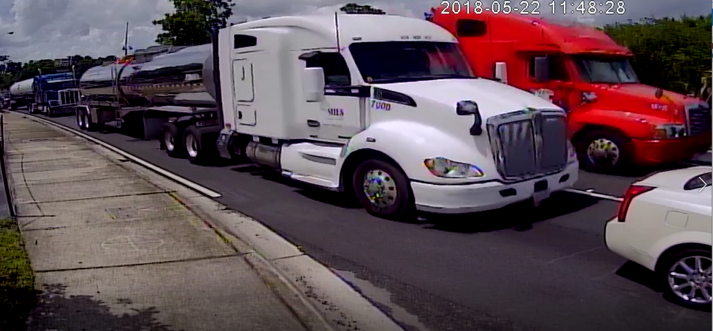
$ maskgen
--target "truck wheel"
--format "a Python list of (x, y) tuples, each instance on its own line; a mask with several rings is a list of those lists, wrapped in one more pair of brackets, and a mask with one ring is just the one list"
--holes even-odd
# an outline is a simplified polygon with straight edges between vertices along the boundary
[(628, 160), (629, 152), (628, 139), (614, 132), (602, 130), (595, 130), (585, 134), (585, 135), (577, 144), (577, 150), (579, 158), (580, 166), (587, 171), (607, 173), (619, 171), (624, 168)]
[(183, 140), (187, 156), (190, 162), (194, 164), (205, 164), (209, 157), (207, 151), (202, 147), (204, 147), (200, 139), (201, 136), (198, 131), (194, 126), (189, 126), (185, 131)]
[(182, 134), (181, 136), (180, 131), (176, 125), (172, 123), (166, 123), (163, 128), (161, 138), (162, 136), (162, 144), (165, 149), (167, 154), (171, 157), (181, 157), (185, 155), (185, 149), (183, 143)]
[(76, 123), (77, 127), (81, 130), (86, 130), (84, 122), (84, 112), (86, 112), (82, 109), (77, 109), (76, 112)]
[(658, 272), (660, 281), (664, 284), (664, 291), (667, 296), (680, 305), (692, 308), (704, 308), (709, 311), (711, 306), (711, 249), (689, 248), (680, 251), (668, 257), (659, 265)]
[(101, 126), (92, 122), (91, 114), (90, 112), (85, 110), (83, 113), (83, 120), (85, 128), (88, 131), (97, 131), (99, 128)]
[(372, 159), (363, 162), (356, 168), (353, 178), (352, 183), (357, 199), (367, 212), (376, 216), (389, 219), (409, 221), (416, 216), (414, 215), (415, 208), (413, 198), (409, 185), (408, 179), (399, 168), (387, 162)]

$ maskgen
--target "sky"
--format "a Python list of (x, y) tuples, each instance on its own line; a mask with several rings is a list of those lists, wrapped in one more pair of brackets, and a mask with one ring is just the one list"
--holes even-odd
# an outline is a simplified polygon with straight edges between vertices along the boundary
[[(169, 0), (0, 0), (0, 54), (8, 54), (13, 61), (22, 61), (59, 58), (74, 55), (88, 55), (93, 57), (122, 54), (125, 26), (129, 21), (129, 45), (136, 49), (152, 46), (161, 28), (154, 26), (151, 22), (174, 10)], [(623, 15), (606, 16), (568, 15), (565, 19), (576, 19), (588, 24), (598, 25), (631, 19), (636, 20), (646, 16), (658, 17), (688, 15), (697, 16), (711, 13), (702, 0), (624, 0), (626, 11)], [(326, 13), (334, 12), (348, 1), (340, 0), (265, 0), (259, 1), (235, 0), (234, 15), (230, 21), (237, 22), (271, 16), (321, 12)], [(382, 9), (390, 14), (422, 18), (425, 11), (440, 4), (439, 0), (379, 0), (358, 2)], [(540, 12), (548, 11), (551, 0), (541, 0)], [(471, 0), (448, 0), (449, 3), (467, 1)], [(514, 5), (520, 0), (514, 0), (510, 3)]]

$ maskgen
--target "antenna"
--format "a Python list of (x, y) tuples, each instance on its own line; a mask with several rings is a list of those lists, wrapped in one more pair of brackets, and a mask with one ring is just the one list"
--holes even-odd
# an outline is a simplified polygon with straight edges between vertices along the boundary
[(335, 11), (334, 15), (335, 19), (336, 40), (337, 44), (337, 51), (340, 52), (341, 52), (340, 41), (339, 24), (338, 17), (338, 12)]

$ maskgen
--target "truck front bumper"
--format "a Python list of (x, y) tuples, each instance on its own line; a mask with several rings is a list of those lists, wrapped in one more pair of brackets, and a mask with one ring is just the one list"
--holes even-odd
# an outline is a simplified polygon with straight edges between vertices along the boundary
[[(503, 183), (494, 181), (464, 185), (441, 185), (412, 181), (411, 186), (414, 196), (417, 209), (422, 211), (443, 214), (458, 214), (476, 212), (497, 209), (518, 202), (533, 198), (538, 199), (549, 194), (572, 186), (578, 180), (578, 162), (567, 166), (564, 171), (547, 176), (514, 183)], [(535, 185), (542, 186), (541, 181), (547, 181), (547, 190), (536, 192)]]
[(643, 166), (653, 166), (663, 164), (680, 162), (690, 160), (695, 154), (704, 153), (711, 148), (711, 134), (704, 134), (694, 136), (675, 139), (654, 140), (632, 139), (633, 164)]

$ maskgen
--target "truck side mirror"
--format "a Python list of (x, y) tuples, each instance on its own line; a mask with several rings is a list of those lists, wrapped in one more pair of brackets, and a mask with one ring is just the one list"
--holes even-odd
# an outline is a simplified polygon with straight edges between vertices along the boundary
[(473, 116), (474, 120), (473, 124), (470, 129), (470, 134), (474, 136), (478, 136), (482, 134), (482, 117), (479, 111), (479, 108), (476, 102), (469, 100), (462, 100), (456, 104), (456, 114), (460, 116)]
[(312, 68), (305, 68), (302, 73), (302, 78), (303, 92), (305, 101), (310, 102), (321, 102), (324, 98), (325, 81), (323, 68), (314, 67)]
[(504, 62), (496, 62), (495, 65), (495, 76), (494, 74), (495, 79), (502, 83), (507, 84), (507, 64)]
[(549, 81), (549, 62), (547, 57), (534, 57), (534, 73), (536, 81), (542, 83)]

